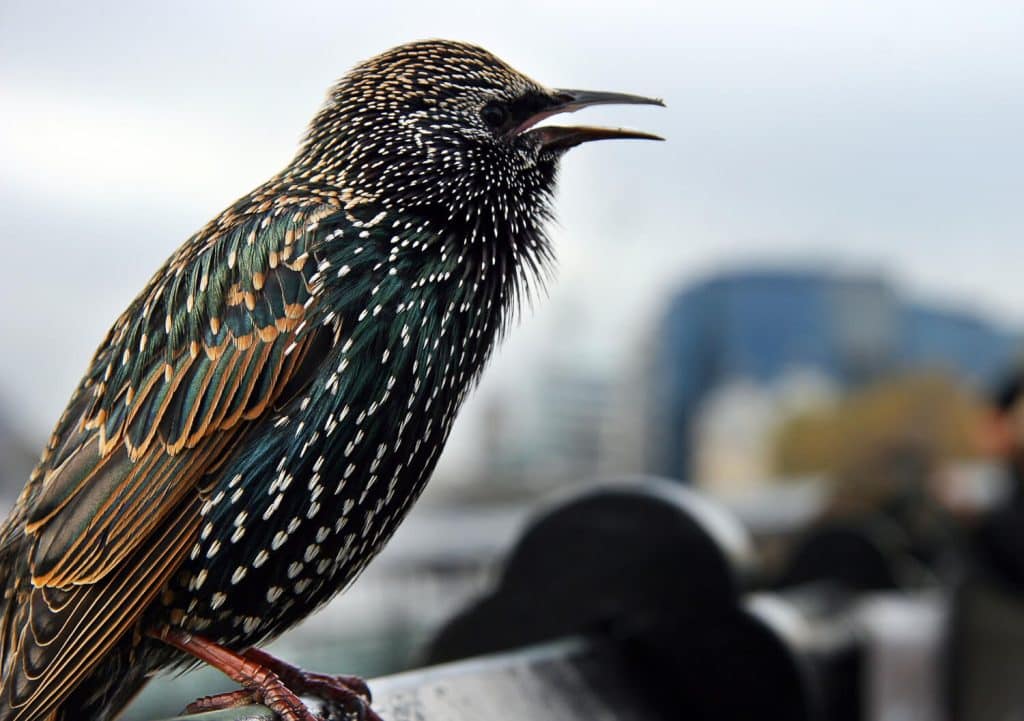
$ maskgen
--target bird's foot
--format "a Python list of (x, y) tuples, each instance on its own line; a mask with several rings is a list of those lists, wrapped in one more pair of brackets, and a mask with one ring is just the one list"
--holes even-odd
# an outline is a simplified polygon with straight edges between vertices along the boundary
[(211, 711), (234, 708), (251, 704), (262, 704), (276, 713), (282, 721), (325, 721), (312, 713), (293, 692), (271, 674), (263, 675), (257, 672), (253, 677), (252, 685), (240, 690), (202, 697), (191, 703), (184, 710), (185, 714), (196, 714)]
[(272, 671), (295, 693), (313, 696), (325, 702), (331, 711), (341, 711), (346, 719), (353, 718), (359, 721), (382, 721), (370, 706), (373, 697), (365, 681), (357, 676), (331, 675), (309, 672), (290, 664), (259, 649), (253, 648), (246, 651), (243, 655), (246, 659)]
[(369, 692), (364, 681), (355, 677), (335, 676), (307, 673), (254, 648), (241, 655), (202, 637), (166, 627), (150, 634), (156, 638), (216, 668), (244, 688), (239, 691), (201, 698), (187, 708), (187, 712), (215, 710), (234, 707), (247, 703), (261, 703), (279, 715), (282, 721), (324, 721), (323, 717), (317, 717), (299, 699), (298, 694), (308, 694), (316, 696), (325, 702), (327, 713), (339, 712), (344, 720), (369, 721), (383, 721), (369, 706)]

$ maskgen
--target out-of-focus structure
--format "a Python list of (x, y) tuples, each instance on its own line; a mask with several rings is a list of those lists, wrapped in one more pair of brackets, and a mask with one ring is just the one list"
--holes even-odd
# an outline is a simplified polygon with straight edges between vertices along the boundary
[(846, 392), (882, 378), (910, 371), (939, 371), (969, 385), (989, 383), (1020, 351), (1021, 337), (965, 310), (930, 306), (905, 300), (883, 277), (796, 270), (756, 270), (725, 273), (678, 292), (655, 327), (644, 385), (644, 427), (641, 453), (646, 470), (670, 477), (718, 482), (724, 487), (772, 475), (774, 435), (785, 421), (795, 415), (829, 405)]

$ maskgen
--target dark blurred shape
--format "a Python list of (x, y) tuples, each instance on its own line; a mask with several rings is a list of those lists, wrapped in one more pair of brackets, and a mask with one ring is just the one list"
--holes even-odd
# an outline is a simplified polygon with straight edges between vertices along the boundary
[(950, 721), (1014, 721), (1021, 718), (1024, 705), (1024, 596), (1008, 591), (1005, 587), (973, 578), (964, 583), (954, 595), (947, 660), (948, 668)]
[(744, 604), (749, 616), (761, 620), (789, 650), (804, 680), (807, 707), (813, 711), (812, 718), (822, 721), (860, 721), (865, 718), (864, 707), (867, 694), (867, 662), (861, 627), (856, 618), (857, 608), (855, 597), (818, 586), (809, 586), (783, 591), (753, 593)]
[(1007, 418), (1011, 414), (1024, 392), (1024, 368), (1005, 375), (993, 389), (991, 396), (991, 407), (998, 418)]
[(556, 504), (534, 520), (508, 556), (497, 589), (451, 621), (436, 638), (429, 653), (430, 661), (446, 661), (579, 633), (616, 631), (619, 624), (632, 624), (637, 619), (657, 619), (718, 609), (735, 602), (753, 559), (745, 533), (732, 517), (697, 494), (661, 480), (647, 480), (601, 485)]
[(1020, 718), (1024, 704), (1024, 542), (1024, 367), (1017, 366), (1001, 378), (992, 390), (978, 438), (984, 450), (1002, 466), (1009, 483), (1005, 499), (975, 518), (969, 536), (971, 565), (954, 594), (948, 657), (949, 668), (951, 721), (999, 721)]
[[(753, 551), (743, 530), (732, 517), (697, 494), (669, 481), (647, 479), (599, 486), (557, 504), (536, 519), (512, 551), (496, 589), (455, 617), (437, 636), (429, 652), (430, 662), (447, 661), (579, 634), (614, 643), (628, 684), (641, 692), (668, 719), (856, 719), (859, 662), (852, 638), (838, 634), (792, 633), (790, 620), (809, 627), (814, 613), (779, 594), (747, 603), (741, 592), (752, 578)], [(846, 709), (841, 715), (825, 715), (832, 708)]]
[(996, 509), (986, 514), (979, 522), (973, 533), (973, 550), (980, 572), (989, 576), (996, 582), (1006, 586), (1016, 593), (1024, 593), (1024, 510), (1019, 501)]
[(742, 271), (722, 274), (682, 291), (672, 300), (657, 330), (652, 369), (648, 383), (646, 467), (652, 472), (677, 478), (693, 477), (694, 450), (692, 446), (693, 423), (703, 401), (713, 389), (732, 379), (743, 378), (761, 384), (771, 383), (796, 368), (810, 368), (822, 373), (840, 388), (850, 388), (895, 371), (920, 367), (942, 369), (960, 379), (985, 383), (1014, 356), (1020, 345), (1020, 338), (971, 313), (907, 302), (882, 276), (852, 276), (824, 271), (783, 269)]
[(1009, 491), (1003, 503), (986, 513), (978, 520), (972, 535), (972, 546), (979, 573), (989, 576), (994, 582), (1004, 584), (1017, 593), (1024, 593), (1024, 368), (1018, 367), (1004, 377), (991, 393), (989, 411), (985, 418), (980, 439), (987, 450), (1003, 465), (1009, 481)]
[(811, 530), (798, 541), (783, 572), (780, 585), (785, 588), (814, 584), (831, 584), (848, 592), (893, 590), (910, 587), (920, 578), (920, 569), (910, 558), (908, 551), (909, 540), (901, 528), (882, 519), (875, 518), (862, 521), (843, 521), (825, 525)]

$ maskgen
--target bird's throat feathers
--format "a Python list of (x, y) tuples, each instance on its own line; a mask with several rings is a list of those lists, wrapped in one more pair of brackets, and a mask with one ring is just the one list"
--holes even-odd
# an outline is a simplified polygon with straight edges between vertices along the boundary
[(374, 202), (356, 205), (324, 223), (326, 227), (314, 255), (321, 260), (313, 280), (314, 295), (318, 296), (319, 317), (332, 312), (348, 315), (347, 325), (376, 315), (409, 314), (422, 326), (437, 324), (436, 333), (445, 333), (449, 322), (467, 323), (477, 328), (482, 343), (486, 334), (498, 338), (536, 291), (544, 288), (554, 259), (544, 226), (550, 216), (546, 198), (538, 212), (526, 216), (509, 211), (508, 201), (499, 195), (481, 195), (468, 204), (426, 204), (398, 211)]

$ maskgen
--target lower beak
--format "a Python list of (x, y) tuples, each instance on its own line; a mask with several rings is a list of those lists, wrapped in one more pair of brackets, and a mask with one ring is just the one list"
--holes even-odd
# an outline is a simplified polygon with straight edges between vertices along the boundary
[(568, 127), (552, 126), (545, 126), (532, 131), (539, 137), (542, 147), (547, 150), (566, 150), (586, 142), (609, 139), (643, 139), (663, 141), (662, 137), (654, 134), (622, 128), (611, 128), (588, 126), (572, 126)]
[[(565, 89), (559, 89), (554, 92), (554, 103), (546, 109), (531, 117), (516, 130), (517, 134), (527, 130), (539, 122), (553, 115), (576, 111), (593, 105), (610, 104), (636, 104), (664, 106), (663, 100), (621, 93)], [(529, 131), (539, 139), (541, 147), (546, 150), (563, 151), (586, 142), (609, 139), (635, 139), (664, 140), (659, 136), (645, 132), (618, 128), (609, 128), (586, 126), (565, 127), (553, 126), (545, 126)]]

